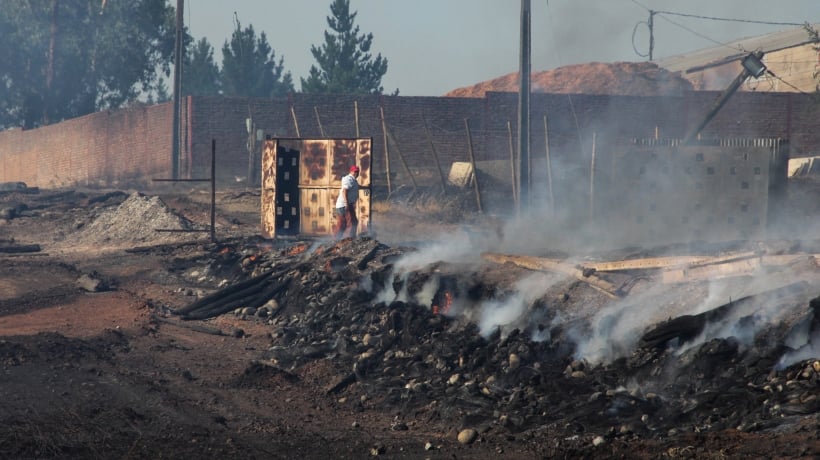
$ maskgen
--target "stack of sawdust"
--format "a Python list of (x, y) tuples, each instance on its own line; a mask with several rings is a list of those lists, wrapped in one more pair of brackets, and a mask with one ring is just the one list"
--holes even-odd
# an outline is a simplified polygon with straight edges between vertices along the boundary
[[(565, 66), (553, 70), (531, 73), (531, 92), (581, 94), (649, 96), (664, 96), (677, 95), (693, 90), (692, 84), (678, 73), (673, 73), (659, 67), (651, 62), (627, 62), (605, 63), (595, 62)], [(519, 87), (519, 73), (515, 72), (495, 79), (450, 91), (444, 97), (484, 97), (486, 92), (517, 92)]]
[(189, 240), (199, 237), (200, 233), (156, 231), (159, 230), (188, 230), (193, 228), (192, 222), (175, 213), (158, 196), (148, 196), (135, 192), (117, 207), (105, 210), (91, 222), (83, 226), (76, 232), (67, 237), (65, 242), (81, 246), (104, 247), (122, 247), (171, 243)]

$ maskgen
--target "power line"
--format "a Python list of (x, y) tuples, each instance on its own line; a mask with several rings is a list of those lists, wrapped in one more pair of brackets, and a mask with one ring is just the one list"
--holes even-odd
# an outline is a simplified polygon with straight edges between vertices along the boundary
[(664, 20), (685, 30), (701, 38), (714, 43), (718, 45), (742, 52), (745, 52), (745, 50), (739, 47), (732, 46), (727, 43), (719, 41), (707, 36), (702, 34), (679, 23), (667, 17), (663, 16), (662, 17)]
[(636, 0), (630, 0), (634, 3), (652, 13), (663, 14), (700, 19), (729, 22), (736, 22), (769, 25), (803, 26), (806, 23), (777, 22), (741, 19), (733, 18), (727, 18), (699, 15), (675, 12), (671, 11), (653, 10), (647, 7)]
[(804, 26), (804, 23), (776, 22), (740, 19), (732, 18), (726, 18), (714, 17), (690, 14), (666, 11), (662, 11), (656, 10), (655, 13), (671, 15), (701, 19), (730, 22), (736, 22), (757, 24), (770, 25)]
[[(726, 18), (709, 16), (658, 10), (653, 10), (636, 0), (630, 0), (635, 4), (649, 12), (651, 18), (656, 15), (660, 15), (666, 21), (703, 39), (728, 48), (742, 52), (747, 51), (739, 47), (732, 46), (726, 43), (719, 41), (700, 33), (673, 20), (667, 16), (676, 16), (707, 20), (730, 22), (735, 22), (767, 25), (788, 26), (805, 26), (809, 23), (776, 22), (772, 21), (763, 21), (732, 18)], [(635, 32), (633, 29), (633, 49), (634, 47), (634, 36)], [(635, 50), (637, 55), (642, 55)], [(650, 61), (651, 59), (651, 50), (650, 52)], [(640, 23), (636, 25), (636, 28)]]
[(786, 81), (772, 72), (772, 71), (767, 69), (766, 72), (768, 74), (795, 90), (805, 95), (807, 95), (810, 93), (807, 93), (801, 89), (790, 83)]

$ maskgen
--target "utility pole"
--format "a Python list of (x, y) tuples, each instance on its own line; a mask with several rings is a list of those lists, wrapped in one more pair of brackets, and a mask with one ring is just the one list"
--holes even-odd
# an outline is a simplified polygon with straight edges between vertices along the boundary
[(182, 64), (183, 41), (182, 37), (183, 27), (183, 14), (184, 0), (177, 0), (175, 20), (175, 46), (173, 96), (172, 159), (172, 179), (179, 179), (180, 147), (180, 111)]
[(649, 31), (649, 56), (648, 56), (650, 63), (653, 59), (654, 41), (654, 15), (657, 13), (653, 10), (650, 10), (649, 13), (648, 27)]
[(519, 191), (518, 210), (519, 215), (529, 208), (530, 200), (530, 155), (529, 151), (530, 143), (530, 80), (531, 66), (530, 62), (531, 52), (531, 0), (521, 0), (520, 50), (519, 93), (518, 134), (519, 170), (519, 181), (520, 187)]

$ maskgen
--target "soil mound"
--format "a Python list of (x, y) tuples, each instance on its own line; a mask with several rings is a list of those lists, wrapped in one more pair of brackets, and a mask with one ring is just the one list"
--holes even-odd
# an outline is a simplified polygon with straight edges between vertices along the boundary
[[(693, 90), (692, 83), (681, 77), (679, 73), (672, 73), (650, 62), (627, 62), (605, 63), (594, 62), (566, 66), (551, 70), (531, 73), (531, 92), (553, 93), (626, 95), (641, 96), (676, 95)], [(444, 97), (484, 97), (487, 92), (517, 92), (519, 87), (519, 73), (515, 72), (497, 78), (470, 86), (456, 89), (447, 93)]]

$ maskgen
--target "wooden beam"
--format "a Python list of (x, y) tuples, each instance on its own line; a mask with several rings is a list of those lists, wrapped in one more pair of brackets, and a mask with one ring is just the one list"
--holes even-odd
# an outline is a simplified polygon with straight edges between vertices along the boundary
[(818, 263), (818, 255), (800, 254), (789, 254), (785, 255), (760, 255), (730, 260), (718, 263), (665, 270), (662, 274), (662, 281), (668, 284), (742, 276), (751, 274), (764, 267), (781, 267), (801, 262), (806, 262), (816, 267)]
[(553, 259), (535, 257), (531, 256), (511, 255), (492, 253), (483, 253), (482, 258), (491, 262), (501, 264), (508, 263), (512, 263), (518, 266), (532, 270), (553, 272), (559, 273), (573, 277), (585, 283), (612, 298), (621, 298), (623, 295), (615, 285), (593, 274), (586, 274), (582, 269), (564, 262)]

